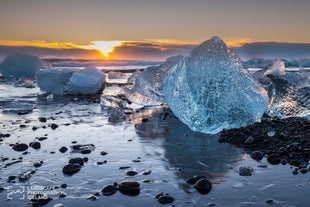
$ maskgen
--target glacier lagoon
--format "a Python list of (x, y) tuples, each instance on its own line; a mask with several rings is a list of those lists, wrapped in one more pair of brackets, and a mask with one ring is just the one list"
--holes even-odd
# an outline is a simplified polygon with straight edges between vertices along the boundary
[[(296, 167), (288, 164), (270, 164), (265, 156), (260, 162), (252, 159), (250, 153), (232, 145), (217, 142), (220, 134), (210, 135), (194, 132), (176, 118), (166, 107), (137, 109), (135, 113), (126, 115), (126, 119), (115, 122), (109, 121), (108, 107), (102, 107), (100, 100), (100, 95), (88, 96), (41, 96), (43, 92), (38, 87), (26, 88), (15, 84), (15, 80), (9, 80), (2, 78), (0, 84), (1, 98), (0, 129), (1, 135), (0, 149), (1, 155), (0, 203), (5, 206), (31, 206), (31, 201), (26, 197), (33, 195), (34, 189), (39, 189), (49, 197), (54, 199), (44, 206), (100, 206), (104, 205), (115, 206), (163, 206), (153, 197), (158, 193), (162, 192), (170, 194), (175, 200), (171, 205), (182, 206), (263, 206), (270, 202), (274, 206), (308, 206), (309, 200), (308, 194), (310, 189), (309, 173), (293, 175), (292, 173)], [(110, 196), (104, 196), (99, 193), (104, 186), (130, 179), (140, 183), (140, 193), (136, 196), (129, 196), (118, 192)], [(198, 193), (192, 185), (187, 184), (185, 180), (195, 175), (205, 175), (212, 183), (212, 191), (206, 195)], [(88, 158), (79, 172), (71, 176), (63, 175), (62, 169), (70, 159), (75, 157)], [(3, 106), (18, 102), (32, 107), (32, 111), (25, 114), (18, 115), (16, 111), (4, 111)], [(12, 150), (12, 145), (16, 143), (28, 143), (35, 141), (41, 142), (41, 149), (27, 148), (27, 153)], [(70, 147), (76, 144), (84, 145), (93, 144), (96, 148), (89, 154), (83, 154), (76, 152), (72, 152)], [(253, 168), (253, 176), (239, 176), (239, 167), (248, 166)], [(17, 178), (21, 173), (30, 171), (34, 172), (28, 180), (22, 182)], [(126, 169), (138, 172), (135, 176), (126, 175)], [(63, 153), (58, 150), (63, 146), (69, 149)], [(60, 192), (64, 192), (67, 196), (63, 198), (58, 197)], [(146, 170), (152, 171), (147, 175), (140, 174)], [(58, 124), (58, 128), (52, 129), (51, 124)], [(122, 93), (116, 86), (110, 86), (118, 90), (117, 94)], [(94, 195), (98, 200), (87, 199)], [(101, 151), (109, 153), (102, 156)]]

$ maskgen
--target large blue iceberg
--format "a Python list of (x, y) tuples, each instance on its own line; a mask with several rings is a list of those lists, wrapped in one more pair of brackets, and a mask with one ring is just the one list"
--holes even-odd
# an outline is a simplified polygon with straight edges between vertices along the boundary
[(269, 99), (267, 93), (251, 75), (242, 66), (240, 58), (226, 46), (224, 42), (218, 37), (213, 37), (192, 50), (187, 57), (186, 57), (169, 71), (164, 78), (163, 89), (166, 102), (176, 116), (193, 130), (212, 134), (217, 133), (224, 129), (235, 128), (248, 125), (260, 119), (263, 114), (267, 112)]

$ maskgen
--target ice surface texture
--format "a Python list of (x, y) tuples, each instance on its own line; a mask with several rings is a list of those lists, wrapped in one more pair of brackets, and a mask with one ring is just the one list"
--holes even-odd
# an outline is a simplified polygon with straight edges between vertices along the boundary
[(284, 61), (280, 60), (281, 59), (276, 59), (268, 68), (264, 73), (264, 75), (273, 74), (273, 75), (282, 76), (286, 75), (285, 66), (285, 65)]
[(98, 68), (90, 67), (83, 70), (71, 69), (48, 69), (40, 70), (37, 74), (37, 79), (38, 85), (41, 90), (54, 94), (60, 95), (69, 94), (95, 94), (100, 91), (104, 84), (105, 77), (104, 73), (97, 69)]
[(36, 73), (42, 65), (42, 63), (38, 57), (26, 54), (15, 53), (10, 55), (6, 57), (0, 65), (0, 70), (3, 76), (18, 78), (25, 77), (30, 78), (34, 78), (36, 74)]
[(192, 50), (191, 53), (169, 71), (164, 79), (163, 88), (166, 102), (176, 116), (193, 130), (208, 133), (219, 133), (222, 129), (237, 128), (250, 124), (260, 119), (264, 112), (266, 112), (269, 100), (267, 93), (252, 77), (242, 66), (240, 58), (234, 53), (228, 49), (224, 42), (218, 37), (213, 37)]
[(131, 101), (138, 104), (145, 105), (159, 105), (164, 102), (164, 96), (162, 88), (163, 79), (167, 72), (183, 58), (183, 56), (175, 56), (168, 58), (165, 62), (158, 66), (149, 67), (142, 72), (135, 81), (135, 85), (134, 85), (133, 89), (125, 88), (124, 91), (126, 97)]
[(266, 67), (263, 70), (255, 72), (253, 75), (256, 79), (264, 85), (270, 81), (270, 79), (266, 76), (271, 75), (276, 76), (299, 88), (308, 87), (310, 86), (310, 72), (305, 70), (301, 69), (298, 71), (291, 72), (287, 72), (285, 67), (285, 63), (284, 61), (279, 59), (275, 59)]
[(266, 80), (268, 80), (266, 88), (271, 98), (269, 113), (270, 116), (284, 118), (293, 117), (297, 116), (298, 117), (310, 117), (310, 87), (297, 88), (293, 85), (289, 83), (285, 80), (277, 76), (271, 75), (267, 75)]

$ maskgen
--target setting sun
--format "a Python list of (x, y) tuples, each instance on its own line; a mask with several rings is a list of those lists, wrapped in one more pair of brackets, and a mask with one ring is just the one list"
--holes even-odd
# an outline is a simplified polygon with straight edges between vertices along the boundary
[(123, 43), (120, 41), (95, 41), (91, 42), (93, 43), (93, 48), (99, 50), (105, 57), (109, 57), (109, 54), (113, 51), (116, 46), (119, 46)]

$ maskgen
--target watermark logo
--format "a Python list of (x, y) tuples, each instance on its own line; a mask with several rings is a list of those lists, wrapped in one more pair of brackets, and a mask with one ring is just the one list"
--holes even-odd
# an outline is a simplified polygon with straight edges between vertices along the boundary
[(10, 200), (14, 199), (25, 200), (27, 199), (30, 200), (34, 198), (38, 200), (39, 199), (46, 199), (51, 196), (56, 196), (65, 192), (59, 191), (53, 186), (47, 186), (31, 185), (29, 186), (19, 185), (17, 186), (8, 186), (7, 189), (7, 199)]
[(26, 193), (25, 186), (8, 186), (7, 189), (7, 199), (9, 200), (16, 199), (16, 198), (20, 200), (24, 200), (28, 197), (26, 197)]

